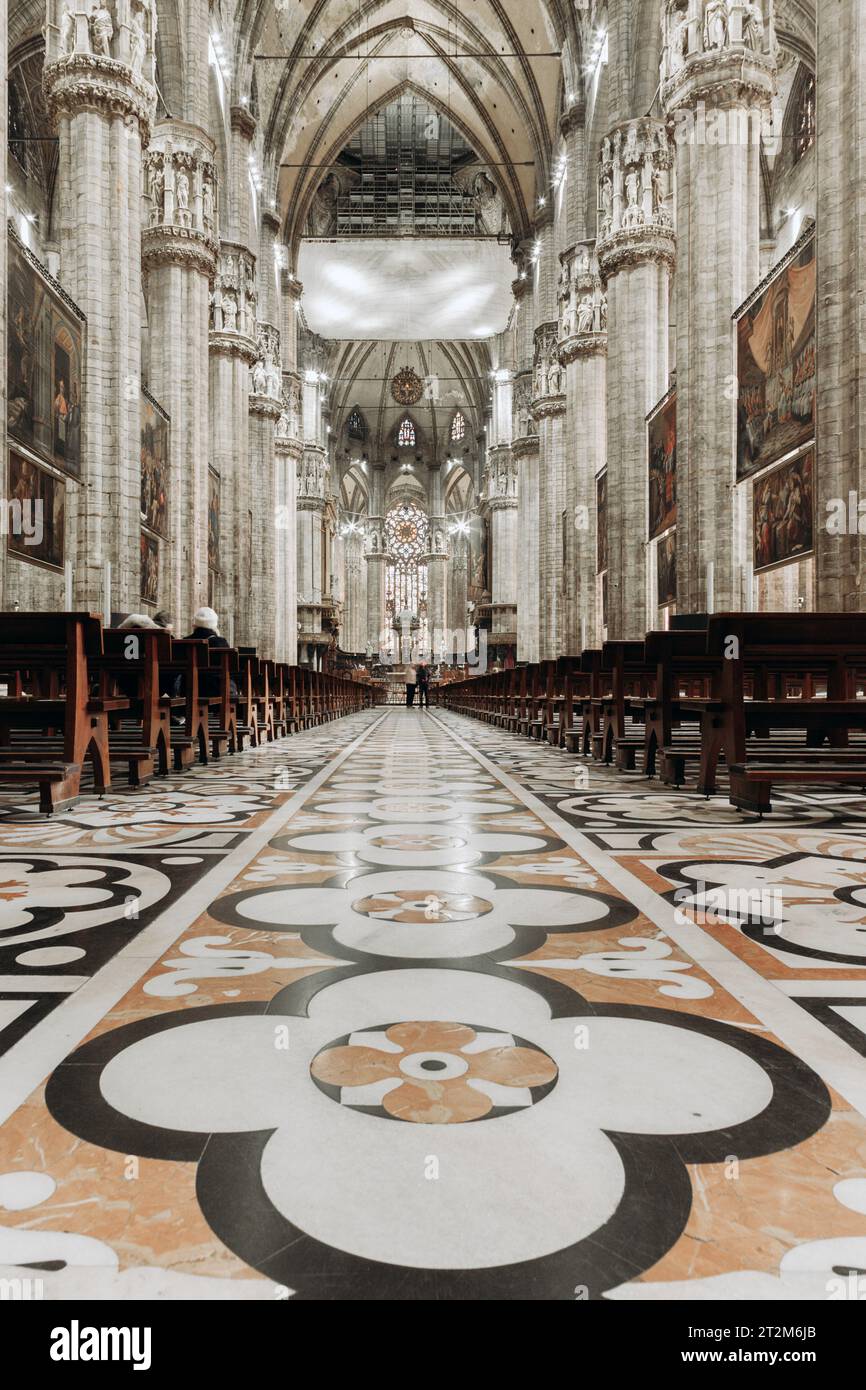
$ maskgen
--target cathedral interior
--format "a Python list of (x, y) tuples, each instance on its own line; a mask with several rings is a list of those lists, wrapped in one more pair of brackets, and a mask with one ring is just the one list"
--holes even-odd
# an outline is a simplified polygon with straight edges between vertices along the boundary
[(0, 422), (6, 454), (0, 557), (0, 1277), (6, 1296), (60, 1301), (489, 1300), (816, 1302), (866, 1298), (866, 7), (859, 0), (129, 0), (2, 0)]

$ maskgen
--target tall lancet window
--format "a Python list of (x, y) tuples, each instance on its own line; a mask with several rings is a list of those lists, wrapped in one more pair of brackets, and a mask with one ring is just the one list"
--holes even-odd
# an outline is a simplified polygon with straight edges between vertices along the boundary
[(406, 501), (390, 509), (385, 520), (385, 541), (390, 560), (386, 573), (386, 606), (391, 617), (407, 611), (419, 617), (427, 596), (427, 564), (422, 558), (429, 549), (429, 519), (415, 503)]
[(815, 77), (809, 72), (802, 84), (796, 113), (794, 162), (801, 160), (814, 143), (816, 131), (816, 100)]
[(456, 443), (461, 441), (465, 438), (466, 432), (466, 422), (462, 412), (457, 411), (453, 418), (451, 428), (451, 441)]
[(400, 423), (397, 434), (397, 443), (398, 447), (415, 447), (416, 443), (416, 432), (414, 424), (410, 418), (406, 415)]

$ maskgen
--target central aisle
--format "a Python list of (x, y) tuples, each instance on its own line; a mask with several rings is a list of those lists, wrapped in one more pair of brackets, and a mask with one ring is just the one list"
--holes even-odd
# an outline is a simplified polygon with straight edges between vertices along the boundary
[[(723, 882), (729, 859), (758, 865), (786, 848), (857, 869), (863, 836), (839, 832), (831, 848), (791, 810), (786, 829), (678, 827), (670, 808), (630, 829), (626, 804), (603, 835), (575, 828), (564, 783), (579, 776), (572, 759), (454, 717), (406, 710), (366, 713), (236, 760), (213, 777), (272, 777), (287, 749), (343, 745), (329, 763), (309, 765), (225, 857), (175, 846), (161, 864), (200, 864), (194, 884), (20, 1039), (0, 1066), (0, 1091), (10, 1113), (0, 1141), (28, 1196), (4, 1214), (0, 1266), (66, 1264), (45, 1276), (47, 1296), (349, 1299), (824, 1298), (835, 1269), (866, 1264), (865, 1061), (782, 981), (803, 979), (775, 936), (771, 952), (745, 930), (675, 909), (674, 887), (716, 871)], [(146, 801), (123, 852), (154, 863)], [(857, 968), (839, 967), (827, 991), (864, 1000)], [(76, 842), (84, 867), (107, 862), (94, 831)], [(502, 769), (505, 744), (532, 763), (521, 782)], [(74, 812), (54, 823), (69, 833), (88, 818)]]

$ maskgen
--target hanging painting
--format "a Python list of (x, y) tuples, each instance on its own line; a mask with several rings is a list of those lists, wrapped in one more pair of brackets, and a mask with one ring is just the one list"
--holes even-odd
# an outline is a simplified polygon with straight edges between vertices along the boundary
[(649, 489), (648, 497), (649, 539), (653, 540), (675, 525), (677, 514), (676, 479), (677, 446), (676, 431), (676, 392), (668, 394), (649, 416), (647, 424), (648, 437)]
[(756, 572), (799, 559), (813, 552), (813, 511), (814, 449), (810, 448), (799, 456), (764, 475), (754, 483), (753, 494), (754, 568)]
[(158, 603), (159, 587), (159, 541), (155, 538), (142, 530), (140, 540), (141, 569), (140, 588), (140, 596), (142, 601), (154, 605)]
[(816, 269), (814, 232), (810, 230), (737, 315), (737, 370), (739, 394), (737, 428), (737, 479), (742, 480), (814, 439), (816, 411)]
[(140, 459), (141, 475), (140, 480), (141, 494), (140, 507), (142, 524), (165, 538), (168, 532), (169, 437), (170, 425), (168, 416), (149, 393), (142, 388), (140, 414)]
[(677, 594), (677, 574), (676, 531), (672, 529), (657, 545), (657, 599), (659, 607), (666, 607), (676, 602)]
[(80, 476), (82, 424), (82, 361), (85, 319), (83, 315), (10, 228), (8, 237), (7, 362), (8, 436), (40, 455), (45, 461), (74, 476)]
[(62, 479), (12, 449), (9, 453), (9, 489), (7, 503), (7, 522), (8, 550), (17, 557), (55, 568), (62, 568), (64, 559), (65, 486)]
[(605, 572), (608, 567), (607, 507), (607, 476), (605, 470), (596, 479), (597, 501), (597, 573)]
[(220, 485), (220, 474), (209, 468), (208, 479), (208, 564), (209, 570), (218, 574), (220, 570), (220, 506), (221, 502)]

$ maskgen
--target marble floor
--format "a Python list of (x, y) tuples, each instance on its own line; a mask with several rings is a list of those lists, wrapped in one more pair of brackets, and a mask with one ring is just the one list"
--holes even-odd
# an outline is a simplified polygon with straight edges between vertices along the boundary
[(435, 709), (370, 711), (160, 783), (41, 820), (29, 801), (2, 804), (0, 821), (0, 1278), (39, 1275), (47, 1299), (383, 1299), (836, 1300), (866, 1271), (866, 799), (846, 793), (783, 794), (763, 822), (729, 807), (585, 764), (564, 753)]

